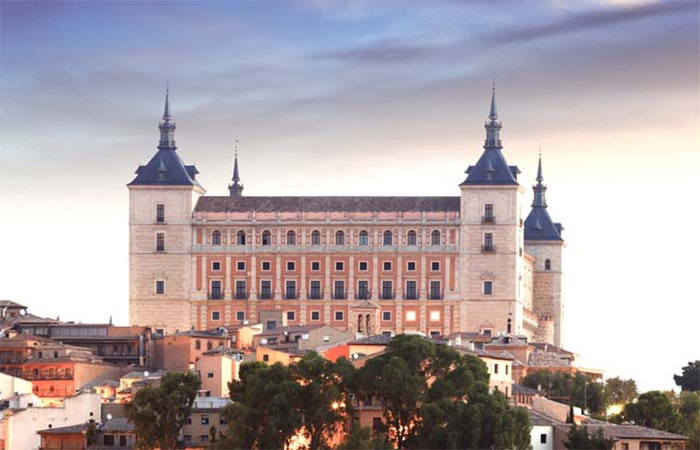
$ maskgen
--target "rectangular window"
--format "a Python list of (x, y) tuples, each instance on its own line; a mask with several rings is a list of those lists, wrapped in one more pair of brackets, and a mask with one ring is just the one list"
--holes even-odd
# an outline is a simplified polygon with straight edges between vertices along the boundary
[(417, 316), (416, 311), (410, 310), (408, 312), (407, 310), (405, 317), (407, 322), (415, 322), (417, 318)]
[(272, 330), (276, 328), (276, 321), (272, 320), (268, 320), (266, 323), (266, 329), (268, 330)]
[(319, 321), (320, 319), (320, 311), (311, 311), (311, 320), (314, 321)]
[(211, 379), (214, 378), (214, 373), (212, 372), (208, 372), (207, 374), (207, 378)]
[(498, 374), (499, 370), (499, 366), (496, 362), (494, 365), (494, 374)]
[(382, 320), (385, 321), (391, 321), (392, 317), (391, 316), (391, 312), (389, 311), (383, 311), (382, 314)]
[(246, 266), (245, 261), (237, 261), (236, 266), (236, 270), (239, 271), (244, 271), (246, 270)]
[(416, 269), (416, 262), (414, 261), (408, 261), (407, 264), (407, 271), (415, 271)]
[(164, 294), (165, 292), (165, 281), (163, 280), (157, 280), (156, 283), (156, 294)]
[(219, 321), (220, 319), (220, 311), (212, 311), (212, 312), (211, 316), (213, 321)]
[(441, 285), (440, 281), (430, 281), (430, 291), (429, 293), (430, 299), (434, 300), (438, 300), (442, 299)]
[(431, 322), (439, 322), (441, 318), (441, 316), (440, 311), (430, 311), (429, 317)]
[(334, 317), (335, 319), (335, 321), (343, 321), (344, 319), (344, 315), (343, 311), (335, 311)]
[(288, 280), (285, 284), (285, 298), (288, 299), (296, 299), (297, 295), (296, 290), (296, 281), (292, 280)]
[(344, 299), (345, 297), (344, 281), (340, 280), (336, 280), (335, 282), (334, 280), (334, 299)]
[(261, 280), (260, 287), (260, 299), (272, 299), (271, 282), (270, 280)]
[(320, 262), (318, 261), (314, 261), (312, 262), (311, 263), (311, 270), (314, 271), (320, 271)]
[(156, 222), (160, 223), (164, 223), (165, 221), (165, 205), (163, 204), (157, 204), (156, 207)]
[(494, 251), (493, 233), (484, 233), (483, 251), (490, 252)]
[(391, 332), (392, 331), (382, 331), (382, 335), (385, 336), (390, 336), (392, 335)]
[(212, 271), (220, 271), (221, 269), (221, 262), (217, 261), (213, 261), (212, 264)]
[(219, 300), (217, 299), (222, 299), (221, 281), (217, 280), (212, 280), (211, 283), (210, 299)]
[(202, 415), (201, 418), (201, 424), (203, 425), (207, 425), (209, 424), (209, 420), (208, 415)]
[(312, 299), (321, 299), (321, 281), (319, 280), (311, 280), (310, 283), (310, 287), (309, 298)]
[(344, 262), (340, 261), (339, 262), (335, 262), (335, 271), (343, 271), (344, 269)]
[[(540, 443), (542, 444), (546, 444), (547, 442), (547, 434), (544, 434), (544, 433), (540, 435)], [(624, 445), (623, 443), (623, 449), (624, 447), (625, 443)]]
[(268, 354), (264, 354), (263, 356), (263, 360), (264, 362), (268, 362), (269, 360), (269, 356)]
[(359, 282), (358, 280), (358, 285), (357, 298), (361, 300), (365, 300), (369, 299), (368, 281), (366, 280), (360, 280)]
[(247, 288), (245, 280), (236, 280), (235, 285), (235, 299), (243, 300), (248, 298)]
[(391, 271), (392, 269), (392, 264), (390, 261), (387, 261), (383, 262), (383, 270), (386, 271)]
[(382, 281), (382, 299), (393, 299), (393, 286), (392, 281), (387, 280), (383, 280), (385, 281)]
[(264, 271), (270, 271), (271, 269), (271, 265), (270, 261), (262, 261), (261, 264), (261, 270)]
[(505, 374), (508, 375), (509, 373), (509, 366), (507, 365), (505, 365)]
[(405, 298), (409, 300), (413, 300), (417, 299), (417, 291), (416, 286), (417, 284), (415, 280), (406, 280), (406, 285)]
[(244, 321), (245, 319), (245, 311), (236, 311), (236, 320), (240, 321)]
[(493, 282), (491, 281), (484, 281), (483, 286), (483, 291), (484, 295), (492, 295), (493, 289)]
[(287, 320), (290, 321), (294, 321), (295, 319), (295, 311), (287, 311)]
[(368, 269), (368, 262), (366, 261), (360, 261), (358, 266), (358, 270), (361, 271), (367, 271)]
[(436, 261), (432, 261), (434, 262), (431, 262), (431, 271), (440, 271), (440, 262)]
[(159, 252), (164, 252), (165, 250), (165, 233), (157, 233), (156, 236), (156, 251)]
[(484, 213), (483, 222), (486, 223), (494, 223), (493, 204), (485, 204), (484, 207)]
[(119, 443), (120, 447), (126, 447), (127, 445), (127, 436), (125, 435), (120, 435), (119, 438)]
[(295, 271), (295, 262), (291, 261), (290, 261), (286, 263), (287, 272), (288, 271)]

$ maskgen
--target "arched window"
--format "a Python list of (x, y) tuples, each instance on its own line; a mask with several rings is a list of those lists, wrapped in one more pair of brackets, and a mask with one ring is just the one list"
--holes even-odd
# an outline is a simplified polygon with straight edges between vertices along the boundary
[(293, 230), (289, 230), (287, 234), (287, 245), (296, 245), (296, 234)]
[(263, 246), (267, 246), (271, 245), (271, 235), (270, 231), (266, 230), (264, 230), (262, 234), (262, 244)]
[(366, 230), (362, 230), (359, 234), (359, 245), (364, 245), (362, 246), (368, 245), (368, 233)]
[(391, 245), (393, 244), (392, 233), (390, 230), (386, 230), (383, 234), (383, 245)]
[(358, 333), (362, 333), (363, 331), (362, 324), (363, 326), (363, 318), (362, 314), (359, 314), (358, 317), (357, 331)]
[(239, 230), (236, 235), (237, 245), (245, 245), (246, 243), (246, 235), (244, 231), (243, 230)]
[(335, 245), (345, 245), (345, 241), (344, 237), (345, 237), (344, 233), (342, 230), (338, 230), (335, 234)]
[(436, 230), (433, 230), (431, 234), (431, 245), (440, 245), (441, 235), (440, 236), (440, 231)]
[(313, 230), (311, 236), (311, 245), (321, 245), (321, 235), (319, 231), (317, 230)]
[(212, 234), (212, 245), (221, 245), (221, 233), (219, 230), (215, 230)]
[(409, 230), (407, 236), (407, 245), (412, 246), (413, 246), (417, 245), (417, 236), (416, 231), (412, 230)]
[(551, 270), (551, 261), (548, 259), (546, 259), (544, 265), (545, 270)]

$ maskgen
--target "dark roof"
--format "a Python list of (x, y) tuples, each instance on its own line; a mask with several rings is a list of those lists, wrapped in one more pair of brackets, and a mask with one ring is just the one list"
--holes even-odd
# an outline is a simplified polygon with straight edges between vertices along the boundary
[(349, 342), (349, 344), (376, 345), (388, 345), (392, 341), (393, 337), (389, 335), (379, 334), (375, 334), (377, 335), (373, 335), (361, 338), (356, 339)]
[(127, 186), (144, 185), (181, 186), (200, 186), (195, 177), (198, 172), (195, 166), (185, 164), (174, 149), (159, 149), (147, 164), (139, 166), (136, 171), (137, 176)]
[(521, 385), (517, 384), (513, 384), (512, 387), (512, 392), (513, 394), (534, 395), (538, 394), (538, 391), (534, 389)]
[(44, 434), (70, 434), (81, 433), (87, 429), (89, 425), (88, 423), (82, 423), (84, 424), (79, 424), (61, 427), (50, 428), (42, 430), (37, 431), (37, 433)]
[(479, 357), (484, 357), (496, 359), (506, 360), (513, 361), (515, 358), (509, 353), (504, 351), (499, 353), (487, 351), (479, 349), (470, 349), (472, 348), (456, 345), (452, 347), (464, 354), (467, 354)]
[(366, 197), (322, 196), (308, 196), (246, 197), (229, 197), (201, 196), (195, 207), (195, 211), (216, 212), (235, 212), (258, 211), (264, 212), (287, 211), (307, 211), (311, 212), (334, 211), (351, 211), (364, 212), (387, 211), (436, 211), (460, 211), (460, 197)]
[[(587, 418), (583, 420), (582, 425), (586, 426), (590, 432), (601, 430), (606, 438), (621, 439), (644, 439), (667, 440), (687, 440), (686, 436), (645, 427), (626, 424), (620, 425)], [(569, 424), (557, 424), (556, 427), (564, 432), (568, 432)]]
[(490, 147), (485, 149), (475, 166), (469, 166), (466, 172), (469, 175), (461, 185), (518, 185), (517, 176), (520, 172), (517, 166), (509, 166), (499, 147)]
[(549, 343), (538, 343), (532, 342), (534, 343), (529, 343), (538, 351), (540, 351), (556, 353), (568, 355), (576, 355), (572, 352), (562, 348)]
[(0, 300), (0, 307), (7, 307), (24, 309), (28, 308), (26, 306), (22, 305), (10, 300)]
[(128, 419), (124, 418), (112, 418), (103, 424), (100, 431), (107, 432), (129, 432), (134, 430), (134, 426)]
[(320, 328), (324, 327), (327, 325), (319, 324), (314, 324), (310, 325), (306, 325), (292, 326), (287, 327), (283, 326), (277, 327), (271, 330), (267, 330), (261, 333), (255, 335), (256, 337), (265, 336), (275, 336), (284, 334), (286, 332), (289, 334), (299, 333), (303, 333)]
[(558, 223), (554, 223), (547, 211), (546, 207), (538, 206), (534, 206), (531, 210), (524, 224), (524, 240), (562, 241), (561, 232), (564, 228)]

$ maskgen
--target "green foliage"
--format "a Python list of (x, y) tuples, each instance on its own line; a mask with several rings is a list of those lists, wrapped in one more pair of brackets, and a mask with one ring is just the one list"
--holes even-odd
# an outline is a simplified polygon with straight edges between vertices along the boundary
[(601, 429), (597, 429), (594, 433), (590, 434), (586, 426), (580, 427), (574, 423), (570, 427), (569, 431), (567, 434), (567, 439), (563, 444), (568, 449), (605, 450), (611, 450), (614, 445), (614, 439), (609, 439), (605, 437)]
[(147, 386), (137, 391), (132, 402), (126, 405), (126, 416), (134, 425), (139, 447), (144, 448), (175, 448), (179, 432), (187, 419), (190, 415), (195, 398), (201, 384), (198, 376), (193, 372), (176, 373), (172, 372), (166, 374), (162, 377), (158, 386)]
[(93, 446), (97, 444), (97, 427), (95, 421), (91, 419), (89, 423), (88, 427), (86, 431), (86, 444), (89, 446)]
[(682, 426), (683, 431), (689, 438), (687, 448), (692, 449), (700, 449), (700, 391), (695, 392), (691, 392), (681, 392), (679, 399), (679, 412), (681, 416)]
[(593, 414), (599, 414), (604, 413), (607, 405), (605, 399), (602, 385), (596, 381), (593, 376), (578, 372), (573, 375), (565, 372), (549, 371), (538, 371), (529, 374), (521, 379), (521, 384), (536, 390), (539, 387), (546, 392), (547, 397), (576, 406)]
[(627, 420), (633, 422), (638, 425), (671, 432), (680, 432), (680, 415), (670, 399), (665, 393), (658, 391), (651, 391), (640, 395), (638, 399), (635, 403), (628, 403), (624, 409), (624, 415)]
[(693, 362), (689, 362), (687, 366), (683, 367), (681, 375), (674, 375), (674, 382), (684, 391), (690, 391), (695, 392), (700, 391), (700, 359)]
[(347, 437), (335, 450), (389, 450), (393, 449), (386, 436), (384, 433), (374, 433), (374, 436), (368, 427), (361, 428), (356, 422), (352, 427)]
[(638, 393), (635, 380), (631, 379), (622, 379), (618, 377), (614, 377), (606, 380), (605, 382), (604, 391), (605, 401), (607, 405), (625, 404), (633, 401), (637, 397)]

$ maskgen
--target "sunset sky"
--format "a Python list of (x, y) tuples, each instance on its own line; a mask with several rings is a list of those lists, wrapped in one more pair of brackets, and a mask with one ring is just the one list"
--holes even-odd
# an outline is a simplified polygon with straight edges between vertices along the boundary
[(395, 2), (317, 2), (1, 2), (0, 69), (0, 297), (27, 305), (34, 314), (78, 321), (128, 323), (128, 184), (137, 166), (148, 161), (156, 149), (166, 81), (171, 84), (171, 111), (177, 124), (176, 139), (181, 158), (200, 169), (199, 179), (210, 195), (224, 195), (231, 176), (234, 140), (238, 138), (241, 176), (247, 195), (457, 195), (466, 168), (481, 155), (492, 80), (496, 82), (505, 158), (518, 167), (530, 202), (539, 146), (542, 152), (550, 215), (565, 226), (565, 347), (581, 355), (585, 366), (604, 368), (607, 376), (634, 377), (642, 390), (674, 388), (672, 375), (690, 360), (699, 359), (700, 265), (700, 3), (659, 1)]

